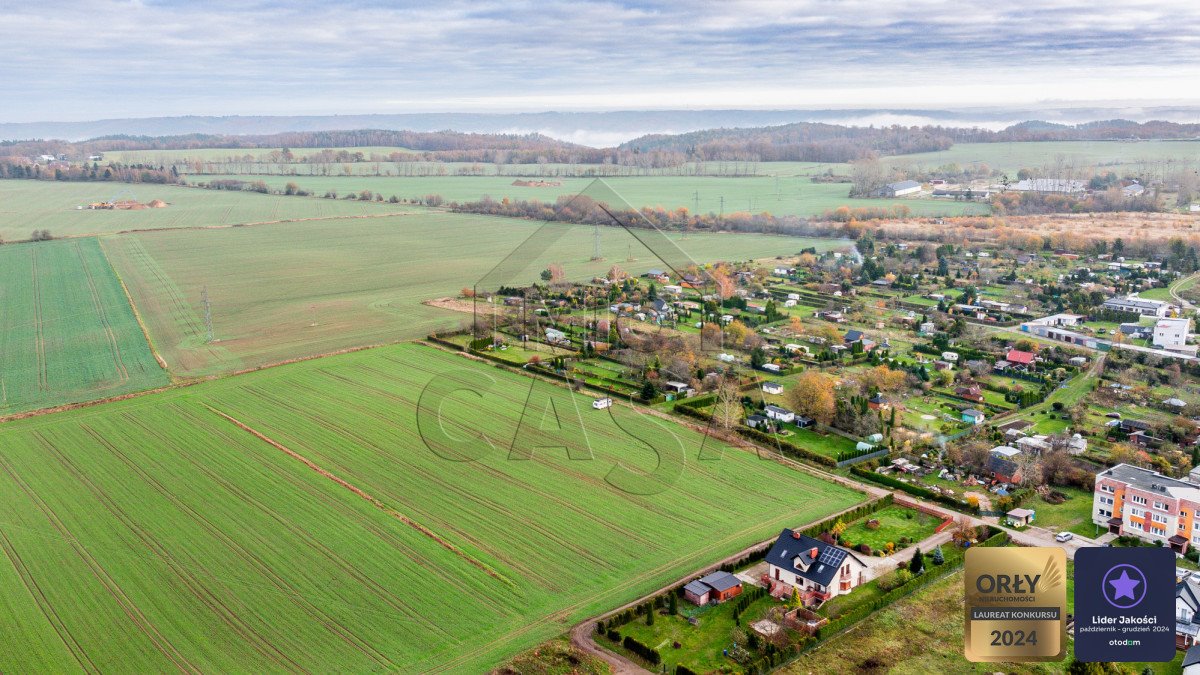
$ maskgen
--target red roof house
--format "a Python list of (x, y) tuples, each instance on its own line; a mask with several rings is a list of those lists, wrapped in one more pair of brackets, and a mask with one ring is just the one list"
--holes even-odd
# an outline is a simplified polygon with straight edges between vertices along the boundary
[(1035, 357), (1035, 353), (1014, 349), (1010, 349), (1004, 359), (1010, 363), (1024, 366), (1028, 366), (1033, 364)]

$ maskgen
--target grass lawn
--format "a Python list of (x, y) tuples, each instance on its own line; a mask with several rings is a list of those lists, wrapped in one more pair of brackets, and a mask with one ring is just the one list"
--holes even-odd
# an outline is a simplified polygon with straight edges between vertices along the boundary
[[(933, 534), (936, 528), (942, 521), (935, 517), (909, 508), (893, 505), (879, 510), (849, 525), (842, 535), (842, 541), (850, 545), (857, 546), (864, 543), (868, 545), (874, 550), (882, 550), (886, 544), (890, 542), (896, 545), (897, 549), (901, 548), (900, 539), (906, 537), (913, 542), (918, 542)], [(879, 529), (869, 529), (866, 524), (872, 520), (878, 520), (880, 525)]]
[[(128, 671), (158, 672), (186, 662), (199, 671), (319, 671), (330, 662), (349, 672), (486, 672), (516, 654), (561, 634), (578, 621), (641, 596), (713, 560), (863, 501), (861, 494), (749, 452), (718, 445), (681, 425), (640, 414), (621, 404), (608, 411), (591, 410), (590, 397), (423, 345), (403, 344), (281, 366), (94, 407), (10, 422), (0, 428), (0, 620), (6, 640), (22, 649), (0, 649), (1, 672), (60, 672), (91, 669), (80, 664), (117, 664)], [(719, 460), (695, 461), (702, 447), (720, 451)]]
[[(737, 602), (737, 598), (715, 606), (696, 607), (681, 599), (679, 603), (679, 615), (672, 616), (659, 609), (653, 626), (646, 625), (644, 617), (638, 617), (618, 629), (623, 639), (627, 635), (659, 651), (668, 673), (674, 672), (675, 665), (682, 664), (699, 673), (715, 672), (724, 667), (736, 666), (735, 662), (723, 655), (723, 650), (732, 648), (733, 643), (731, 635), (736, 626), (733, 616), (733, 611)], [(750, 624), (762, 618), (770, 607), (782, 604), (768, 595), (753, 602), (741, 616), (741, 630), (750, 633)], [(698, 618), (698, 625), (692, 625), (686, 617)], [(680, 643), (680, 649), (672, 648), (675, 641)], [(612, 642), (602, 641), (611, 648)]]
[(1068, 495), (1070, 499), (1058, 505), (1049, 504), (1036, 495), (1030, 498), (1024, 507), (1035, 510), (1036, 514), (1034, 525), (1056, 532), (1067, 531), (1087, 537), (1096, 537), (1096, 527), (1091, 521), (1094, 494), (1074, 487), (1055, 487), (1054, 490)]
[(836, 459), (840, 452), (854, 450), (857, 444), (856, 442), (834, 433), (823, 434), (810, 428), (800, 429), (791, 428), (792, 434), (786, 438), (793, 443), (810, 451)]
[(1139, 292), (1137, 296), (1144, 299), (1153, 300), (1167, 301), (1169, 302), (1173, 301), (1173, 298), (1168, 287), (1161, 287), (1144, 290)]

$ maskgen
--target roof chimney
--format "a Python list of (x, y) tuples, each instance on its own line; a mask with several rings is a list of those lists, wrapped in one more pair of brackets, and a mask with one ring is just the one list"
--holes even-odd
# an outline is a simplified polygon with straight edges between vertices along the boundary
[(798, 531), (793, 530), (792, 533), (793, 538), (797, 540), (801, 538), (801, 533)]
[(818, 558), (819, 553), (819, 549), (816, 547), (812, 547), (809, 553), (811, 558), (814, 559)]

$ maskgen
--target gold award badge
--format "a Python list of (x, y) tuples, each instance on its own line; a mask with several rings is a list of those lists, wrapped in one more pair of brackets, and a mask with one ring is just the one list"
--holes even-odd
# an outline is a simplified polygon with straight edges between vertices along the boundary
[(972, 662), (1016, 662), (1061, 660), (1064, 655), (1066, 620), (1066, 562), (1064, 549), (1045, 547), (1022, 547), (1018, 548), (974, 548), (967, 550), (965, 559), (965, 657)]

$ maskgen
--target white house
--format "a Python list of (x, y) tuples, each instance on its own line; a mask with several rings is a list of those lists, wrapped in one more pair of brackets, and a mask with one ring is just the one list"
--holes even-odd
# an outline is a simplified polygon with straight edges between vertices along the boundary
[(775, 373), (779, 373), (782, 371), (781, 367), (777, 364), (771, 363), (767, 363), (762, 365), (762, 369), (769, 372)]
[(866, 563), (851, 551), (807, 536), (789, 529), (784, 529), (766, 557), (771, 594), (777, 597), (789, 597), (794, 589), (799, 591), (802, 602), (808, 606), (821, 604), (835, 597), (848, 593), (867, 581), (869, 569)]
[(765, 413), (768, 418), (778, 421), (790, 423), (794, 421), (795, 417), (795, 413), (794, 412), (782, 407), (771, 405), (767, 405), (765, 408)]
[(764, 382), (761, 387), (763, 392), (769, 394), (776, 395), (783, 394), (784, 388), (779, 382)]
[(569, 342), (564, 332), (560, 330), (551, 328), (545, 328), (545, 335), (548, 342), (553, 343), (564, 343)]
[(592, 407), (595, 409), (605, 409), (610, 408), (613, 404), (613, 399), (606, 397), (602, 398), (596, 399), (592, 402)]
[(1155, 323), (1153, 334), (1153, 345), (1159, 347), (1170, 350), (1186, 346), (1191, 321), (1187, 318), (1161, 318)]

